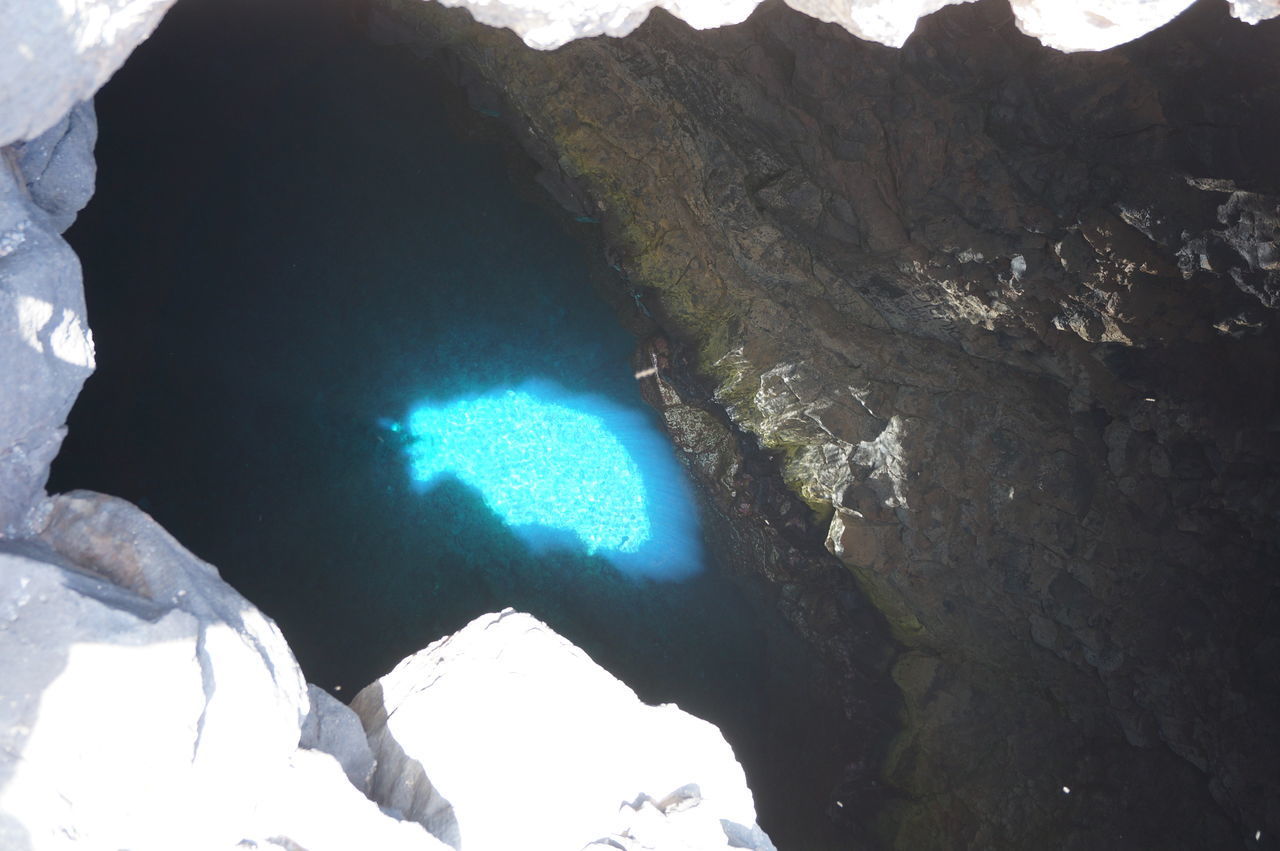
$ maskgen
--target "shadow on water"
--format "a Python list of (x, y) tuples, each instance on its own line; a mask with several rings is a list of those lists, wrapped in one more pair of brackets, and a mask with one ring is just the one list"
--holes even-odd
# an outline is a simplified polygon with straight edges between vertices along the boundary
[(780, 843), (799, 829), (789, 801), (804, 798), (818, 819), (835, 769), (831, 752), (796, 757), (798, 742), (823, 743), (805, 696), (789, 694), (787, 657), (805, 653), (779, 622), (751, 607), (715, 567), (681, 583), (636, 583), (599, 557), (560, 553), (534, 554), (486, 508), (477, 493), (447, 479), (425, 492), (410, 483), (403, 448), (380, 426), (423, 398), (447, 399), (539, 377), (653, 417), (640, 400), (628, 359), (633, 343), (589, 285), (582, 249), (541, 209), (514, 191), (499, 148), (455, 139), (434, 93), (443, 84), (395, 55), (359, 40), (356, 30), (321, 4), (284, 0), (184, 0), (100, 95), (99, 193), (67, 237), (82, 258), (99, 366), (72, 414), (70, 435), (55, 466), (50, 489), (92, 488), (136, 501), (280, 624), (310, 680), (345, 698), (427, 644), (485, 612), (512, 605), (546, 621), (651, 702), (672, 702), (721, 726), (747, 768), (765, 825)]

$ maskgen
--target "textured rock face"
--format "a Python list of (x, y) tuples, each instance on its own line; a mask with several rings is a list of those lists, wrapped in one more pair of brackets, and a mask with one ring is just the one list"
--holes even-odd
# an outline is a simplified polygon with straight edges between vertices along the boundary
[(92, 105), (82, 104), (33, 141), (0, 149), (0, 364), (4, 376), (0, 384), (0, 538), (17, 533), (29, 506), (42, 496), (49, 466), (63, 438), (65, 419), (83, 382), (93, 369), (93, 342), (86, 323), (79, 260), (60, 235), (91, 196), (94, 183), (93, 145), (97, 134)]
[[(513, 29), (531, 48), (554, 49), (576, 38), (600, 35), (624, 36), (634, 31), (654, 8), (664, 9), (699, 30), (742, 22), (754, 10), (760, 0), (632, 0), (614, 6), (586, 0), (441, 0), (443, 5), (465, 7), (480, 23)], [(1089, 0), (1073, 2), (1058, 0), (1012, 0), (1010, 5), (1018, 28), (1050, 47), (1064, 51), (1102, 50), (1130, 41), (1165, 24), (1191, 5), (1194, 0)], [(901, 48), (915, 28), (919, 19), (945, 7), (975, 0), (785, 0), (789, 6), (824, 22), (835, 22), (859, 38)], [(1251, 23), (1280, 15), (1280, 0), (1229, 0), (1233, 16)]]
[(508, 610), (485, 616), (409, 658), (357, 696), (352, 705), (362, 719), (378, 761), (370, 794), (383, 806), (421, 824), (452, 847), (480, 851), (520, 848), (536, 851), (572, 848), (677, 849), (747, 848), (770, 851), (774, 845), (756, 825), (752, 796), (731, 750), (716, 728), (669, 705), (650, 707), (578, 649), (533, 617)]
[[(786, 479), (826, 518), (828, 546), (853, 572), (909, 649), (894, 668), (908, 711), (885, 777), (912, 800), (889, 824), (899, 846), (1024, 847), (1049, 834), (1064, 847), (1123, 847), (1128, 843), (1216, 846), (1280, 831), (1275, 748), (1277, 584), (1276, 303), (1280, 176), (1272, 152), (1280, 52), (1274, 23), (1251, 30), (1204, 4), (1153, 36), (1104, 55), (1059, 56), (1020, 35), (998, 4), (959, 5), (928, 19), (900, 53), (856, 41), (843, 32), (773, 6), (738, 28), (697, 34), (668, 19), (652, 21), (625, 41), (595, 40), (541, 55), (457, 15), (402, 1), (391, 14), (419, 45), (439, 48), (487, 106), (504, 113), (546, 169), (544, 178), (601, 220), (615, 260), (672, 333), (694, 343), (698, 368), (734, 421), (783, 456)], [(668, 412), (688, 434), (697, 414)]]
[[(417, 825), (385, 817), (347, 781), (337, 759), (320, 749), (351, 750), (351, 741), (339, 733), (359, 726), (349, 709), (321, 697), (314, 709), (296, 662), (275, 625), (218, 578), (217, 571), (190, 555), (145, 514), (124, 501), (79, 491), (43, 502), (36, 511), (33, 539), (0, 542), (0, 847), (17, 851), (74, 847), (157, 849), (185, 847), (228, 848), (246, 840), (264, 847), (432, 849), (440, 846)], [(323, 733), (301, 739), (305, 716)]]
[(47, 2), (43, 0), (0, 0), (0, 19), (6, 23), (0, 33), (0, 146), (38, 136), (60, 121), (74, 105), (91, 97), (123, 63), (131, 51), (152, 32), (174, 0), (78, 0), (74, 2)]
[(353, 786), (367, 794), (374, 769), (375, 761), (358, 717), (345, 705), (319, 687), (309, 683), (308, 690), (310, 710), (304, 721), (299, 746), (331, 755), (336, 759)]

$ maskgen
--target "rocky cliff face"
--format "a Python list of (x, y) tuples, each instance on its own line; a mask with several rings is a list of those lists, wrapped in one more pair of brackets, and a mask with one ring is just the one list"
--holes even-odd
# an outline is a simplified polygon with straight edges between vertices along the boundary
[[(579, 41), (550, 54), (527, 50), (509, 34), (474, 26), (465, 15), (401, 0), (373, 25), (445, 58), (484, 109), (503, 114), (546, 168), (543, 180), (602, 224), (613, 259), (715, 390), (703, 407), (718, 408), (780, 457), (785, 479), (819, 514), (829, 548), (850, 569), (906, 647), (893, 671), (906, 702), (904, 726), (883, 774), (906, 798), (885, 825), (899, 847), (1222, 847), (1280, 834), (1274, 730), (1278, 707), (1277, 428), (1275, 309), (1280, 302), (1280, 174), (1270, 148), (1280, 94), (1280, 33), (1273, 24), (1250, 29), (1205, 4), (1150, 37), (1104, 54), (1062, 56), (1018, 33), (1003, 6), (984, 2), (931, 16), (900, 52), (771, 5), (740, 27), (701, 34), (658, 14), (628, 39)], [(730, 476), (721, 483), (726, 501), (740, 497)]]

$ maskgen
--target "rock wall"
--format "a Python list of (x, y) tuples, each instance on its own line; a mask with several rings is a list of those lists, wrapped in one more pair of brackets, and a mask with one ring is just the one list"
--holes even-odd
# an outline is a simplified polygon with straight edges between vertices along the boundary
[(542, 180), (600, 220), (614, 260), (671, 335), (693, 346), (695, 373), (715, 386), (713, 403), (782, 458), (785, 478), (822, 519), (828, 542), (908, 647), (893, 670), (907, 707), (884, 777), (907, 798), (884, 822), (889, 842), (902, 847), (1227, 847), (1280, 835), (1274, 726), (1277, 718), (1277, 466), (1276, 329), (1280, 173), (1269, 147), (1276, 134), (1280, 32), (1230, 21), (1221, 5), (1201, 4), (1159, 33), (1107, 54), (1061, 56), (1019, 34), (1006, 9), (990, 1), (948, 9), (928, 19), (900, 52), (872, 45), (774, 4), (740, 27), (699, 34), (659, 14), (626, 40), (592, 39), (540, 54), (455, 12), (398, 0), (373, 24), (444, 60), (486, 110), (502, 114), (546, 169)]
[[(884, 822), (888, 841), (899, 846), (1215, 847), (1268, 844), (1280, 833), (1274, 729), (1280, 704), (1280, 592), (1275, 575), (1278, 485), (1275, 310), (1280, 300), (1280, 176), (1273, 152), (1280, 50), (1274, 24), (1249, 30), (1206, 2), (1155, 36), (1095, 57), (1047, 53), (1016, 29), (1073, 49), (1126, 40), (1187, 5), (1172, 0), (1063, 19), (1060, 4), (961, 5), (929, 18), (898, 53), (770, 4), (741, 28), (697, 35), (659, 14), (628, 41), (591, 41), (543, 55), (415, 1), (394, 4), (398, 26), (447, 55), (462, 79), (503, 111), (548, 169), (544, 180), (602, 222), (616, 262), (671, 335), (694, 349), (695, 377), (715, 384), (714, 398), (666, 406), (678, 433), (724, 435), (687, 426), (714, 406), (780, 456), (788, 483), (814, 507), (828, 541), (907, 646), (893, 670), (907, 709), (884, 776), (906, 799)], [(340, 710), (308, 697), (277, 632), (134, 509), (84, 493), (45, 501), (42, 488), (70, 404), (93, 363), (76, 260), (59, 236), (91, 191), (93, 114), (79, 106), (159, 20), (165, 1), (6, 7), (0, 46), (0, 222), (0, 527), (6, 673), (0, 832), (6, 847), (59, 847), (74, 840), (159, 848), (187, 844), (191, 824), (288, 847), (433, 846), (419, 825), (387, 819), (355, 791), (370, 767)], [(894, 45), (933, 4), (805, 4), (806, 11)], [(649, 6), (564, 21), (537, 9), (540, 47), (589, 31), (622, 32), (640, 23)], [(266, 725), (246, 790), (235, 731), (247, 720)], [(700, 27), (746, 16), (746, 2), (710, 12), (691, 3), (675, 9)], [(1273, 0), (1235, 0), (1233, 14), (1250, 23), (1278, 13)], [(704, 452), (727, 505), (744, 499), (741, 479), (716, 475), (717, 451)], [(117, 782), (119, 764), (143, 765), (139, 785)], [(86, 724), (85, 705), (101, 705), (100, 725)], [(297, 743), (333, 749), (342, 763)]]
[(94, 191), (93, 147), (97, 127), (91, 105), (81, 104), (45, 133), (26, 143), (0, 148), (0, 359), (5, 377), (0, 385), (0, 538), (19, 533), (29, 507), (42, 497), (50, 466), (65, 433), (64, 423), (77, 394), (95, 365), (92, 338), (87, 326), (79, 260), (61, 236)]

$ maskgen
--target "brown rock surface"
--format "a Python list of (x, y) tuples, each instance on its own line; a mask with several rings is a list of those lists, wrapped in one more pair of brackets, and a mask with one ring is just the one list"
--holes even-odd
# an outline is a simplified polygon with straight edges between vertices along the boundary
[[(486, 108), (499, 110), (545, 169), (541, 180), (601, 222), (614, 259), (667, 334), (694, 350), (693, 371), (714, 388), (714, 405), (691, 404), (675, 389), (653, 395), (708, 488), (719, 488), (727, 513), (740, 504), (730, 434), (712, 408), (783, 459), (783, 477), (829, 527), (794, 531), (826, 539), (907, 648), (893, 671), (907, 708), (884, 775), (903, 797), (883, 818), (888, 843), (900, 848), (1075, 848), (1232, 847), (1280, 836), (1280, 679), (1280, 579), (1277, 575), (1280, 453), (1276, 309), (1280, 304), (1280, 23), (1249, 28), (1204, 3), (1153, 36), (1102, 54), (1057, 55), (1018, 33), (998, 3), (953, 7), (926, 20), (901, 52), (865, 42), (772, 4), (741, 26), (699, 34), (659, 14), (628, 39), (579, 41), (549, 54), (527, 50), (512, 36), (416, 0), (392, 0), (375, 25), (440, 56)], [(821, 608), (813, 598), (791, 614), (795, 623)], [(843, 635), (836, 629), (824, 652), (837, 659)]]

